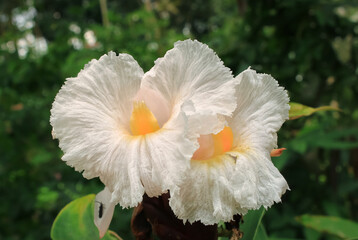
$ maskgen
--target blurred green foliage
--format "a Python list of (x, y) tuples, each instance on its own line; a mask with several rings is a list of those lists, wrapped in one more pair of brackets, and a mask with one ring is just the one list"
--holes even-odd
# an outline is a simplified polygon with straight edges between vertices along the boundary
[[(279, 146), (288, 148), (282, 156), (273, 160), (286, 178), (292, 190), (283, 196), (282, 204), (276, 204), (265, 214), (263, 221), (267, 235), (272, 239), (338, 239), (326, 232), (318, 232), (319, 228), (306, 228), (295, 218), (305, 213), (338, 217), (358, 221), (358, 83), (358, 2), (349, 0), (294, 0), (290, 1), (268, 0), (193, 0), (173, 1), (163, 0), (123, 1), (107, 0), (108, 15), (102, 16), (99, 0), (24, 1), (15, 0), (0, 2), (0, 232), (0, 239), (15, 240), (49, 239), (51, 226), (57, 214), (70, 201), (86, 194), (99, 192), (103, 187), (97, 179), (88, 181), (60, 160), (62, 154), (57, 141), (52, 140), (49, 122), (51, 104), (66, 77), (76, 76), (82, 67), (93, 58), (98, 58), (109, 51), (126, 52), (132, 55), (146, 71), (150, 69), (154, 61), (172, 47), (175, 41), (190, 38), (195, 38), (209, 45), (232, 71), (235, 75), (250, 66), (257, 71), (271, 74), (288, 90), (292, 101), (315, 107), (328, 105), (342, 109), (344, 113), (334, 112), (319, 113), (309, 117), (287, 122), (279, 134)], [(111, 227), (125, 239), (131, 239), (129, 227), (131, 210), (120, 210), (118, 206)], [(102, 24), (102, 17), (108, 17), (108, 27)]]

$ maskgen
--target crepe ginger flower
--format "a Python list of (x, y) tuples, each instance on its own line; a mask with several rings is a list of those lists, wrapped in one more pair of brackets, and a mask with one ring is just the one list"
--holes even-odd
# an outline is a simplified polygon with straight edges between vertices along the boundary
[[(235, 94), (235, 81), (230, 71), (208, 46), (197, 41), (187, 40), (177, 42), (172, 49), (167, 52), (164, 57), (156, 60), (154, 67), (145, 74), (136, 61), (128, 54), (117, 55), (112, 51), (97, 60), (93, 60), (74, 78), (68, 78), (58, 93), (52, 106), (50, 122), (53, 127), (53, 137), (59, 139), (59, 145), (64, 153), (62, 160), (89, 179), (99, 177), (106, 187), (99, 197), (101, 201), (96, 202), (98, 208), (103, 210), (102, 201), (109, 205), (99, 217), (112, 216), (106, 212), (118, 203), (123, 207), (133, 207), (141, 203), (144, 192), (151, 197), (158, 196), (170, 189), (174, 189), (182, 183), (184, 174), (190, 167), (193, 154), (199, 146), (197, 140), (199, 136), (219, 132), (226, 124), (226, 117), (230, 116), (236, 107)], [(106, 227), (101, 227), (102, 235)], [(104, 225), (109, 225), (108, 220)]]
[(206, 225), (218, 223), (220, 221), (229, 221), (237, 214), (244, 214), (251, 209), (257, 209), (263, 206), (267, 208), (275, 202), (281, 202), (281, 196), (288, 188), (287, 182), (273, 164), (270, 158), (270, 152), (278, 156), (284, 149), (272, 151), (277, 146), (277, 133), (284, 121), (288, 119), (289, 99), (285, 90), (279, 86), (276, 80), (267, 74), (257, 74), (254, 70), (248, 69), (236, 77), (236, 102), (237, 106), (231, 117), (226, 117), (227, 125), (219, 134), (202, 135), (199, 140), (200, 148), (195, 152), (191, 162), (191, 166), (184, 180), (179, 187), (170, 192), (171, 196), (169, 203), (173, 211), (179, 218), (189, 222), (200, 221)]

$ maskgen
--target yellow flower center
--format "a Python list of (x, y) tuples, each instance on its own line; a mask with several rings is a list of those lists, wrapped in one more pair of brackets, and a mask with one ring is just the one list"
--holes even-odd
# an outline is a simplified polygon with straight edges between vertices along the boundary
[(205, 160), (214, 158), (217, 156), (222, 155), (222, 154), (231, 150), (233, 145), (233, 134), (231, 128), (227, 126), (222, 131), (217, 134), (213, 134), (207, 135), (202, 136), (198, 139), (200, 146), (194, 154), (192, 159), (195, 160)]
[(160, 129), (157, 119), (155, 117), (144, 102), (145, 101), (136, 101), (134, 102), (133, 103), (133, 109), (132, 114), (130, 120), (130, 129), (133, 135), (146, 135), (146, 134), (154, 132)]

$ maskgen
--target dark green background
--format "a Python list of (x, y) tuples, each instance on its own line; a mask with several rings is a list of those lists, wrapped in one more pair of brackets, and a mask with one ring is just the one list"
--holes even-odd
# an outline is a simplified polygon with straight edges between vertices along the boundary
[[(131, 54), (147, 72), (152, 66), (154, 61), (172, 47), (175, 41), (189, 38), (196, 39), (209, 45), (236, 75), (249, 66), (258, 71), (271, 74), (288, 90), (291, 100), (315, 107), (323, 105), (339, 106), (344, 112), (326, 112), (285, 123), (279, 134), (279, 146), (289, 148), (282, 156), (273, 160), (287, 180), (291, 188), (282, 198), (282, 204), (277, 204), (270, 208), (263, 220), (268, 236), (304, 239), (337, 239), (323, 234), (317, 234), (301, 226), (294, 218), (306, 213), (335, 216), (358, 221), (358, 66), (358, 0), (290, 0), (286, 1), (264, 0), (259, 1), (231, 0), (199, 0), (107, 1), (108, 14), (102, 16), (99, 0), (41, 0), (25, 1), (5, 0), (0, 3), (0, 239), (38, 240), (49, 239), (51, 225), (58, 212), (71, 200), (90, 193), (97, 193), (102, 187), (98, 180), (87, 180), (60, 160), (61, 154), (57, 140), (52, 140), (49, 122), (51, 104), (66, 77), (76, 76), (85, 63), (111, 50)], [(118, 206), (111, 229), (117, 232), (125, 239), (130, 239), (129, 226), (130, 210), (120, 211)], [(84, 35), (92, 30), (96, 37), (96, 44), (87, 44)], [(34, 39), (41, 39), (47, 43), (47, 49), (38, 52)], [(27, 17), (27, 21), (19, 22), (18, 17)], [(71, 42), (81, 43), (76, 50)]]

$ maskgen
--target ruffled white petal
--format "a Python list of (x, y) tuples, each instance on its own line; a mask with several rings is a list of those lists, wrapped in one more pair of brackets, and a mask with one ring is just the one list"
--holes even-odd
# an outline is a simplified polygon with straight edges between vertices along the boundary
[[(118, 202), (124, 207), (128, 206), (132, 207), (137, 205), (127, 201), (129, 199), (137, 199), (142, 200), (142, 197), (138, 198), (139, 194), (143, 195), (143, 187), (148, 196), (153, 197), (158, 196), (170, 189), (176, 188), (183, 181), (182, 177), (189, 167), (191, 157), (198, 146), (187, 136), (187, 120), (185, 114), (181, 111), (177, 111), (172, 113), (171, 117), (161, 129), (152, 133), (140, 136), (123, 135), (119, 136), (116, 142), (113, 142), (113, 146), (106, 157), (116, 156), (120, 161), (115, 161), (111, 163), (100, 177), (103, 183), (113, 191), (112, 201)], [(126, 193), (122, 190), (126, 188), (125, 184), (132, 184)], [(141, 185), (139, 189), (137, 185), (131, 183), (137, 183), (138, 177), (139, 176)], [(123, 168), (123, 162), (127, 162), (129, 168)]]
[(236, 87), (237, 105), (232, 118), (227, 118), (229, 127), (233, 130), (234, 140), (232, 151), (208, 160), (192, 160), (191, 170), (186, 174), (184, 183), (175, 191), (171, 192), (170, 205), (177, 216), (185, 221), (193, 222), (200, 221), (205, 224), (214, 224), (220, 221), (230, 221), (235, 214), (245, 214), (248, 210), (271, 206), (275, 202), (280, 202), (282, 194), (289, 188), (286, 181), (271, 161), (270, 152), (277, 143), (276, 133), (287, 118), (288, 120), (289, 100), (286, 92), (270, 75), (258, 74), (250, 69), (240, 74), (235, 80), (239, 83)]
[(263, 206), (266, 208), (271, 206), (275, 202), (281, 202), (281, 197), (289, 188), (287, 182), (278, 170), (273, 164), (270, 157), (270, 153), (265, 150), (252, 149), (246, 150), (235, 149), (235, 151), (227, 153), (236, 159), (236, 165), (234, 169), (234, 175), (230, 182), (233, 189), (234, 189), (233, 194), (237, 202), (240, 203), (241, 207), (245, 209), (257, 209)]
[(191, 170), (187, 173), (185, 183), (180, 186), (176, 191), (171, 192), (170, 205), (173, 211), (179, 218), (189, 222), (200, 221), (204, 224), (209, 225), (218, 223), (220, 221), (230, 221), (237, 214), (246, 214), (248, 210), (260, 208), (262, 206), (267, 207), (271, 206), (274, 202), (281, 202), (281, 197), (288, 188), (286, 181), (272, 163), (269, 155), (254, 151), (242, 152), (235, 151), (220, 156), (215, 160), (207, 160), (211, 163), (204, 163), (196, 160), (192, 161)]
[(192, 161), (191, 169), (187, 174), (185, 184), (181, 185), (180, 188), (175, 191), (170, 192), (171, 196), (169, 203), (173, 211), (179, 218), (189, 222), (200, 221), (204, 224), (209, 225), (218, 223), (220, 221), (230, 221), (236, 213), (246, 213), (247, 209), (241, 207), (240, 203), (236, 201), (233, 193), (235, 189), (232, 185), (233, 178), (235, 177), (235, 161), (230, 155), (222, 155), (218, 160), (210, 160), (210, 163), (201, 162), (196, 160)]
[(219, 58), (208, 46), (197, 41), (186, 40), (175, 43), (174, 48), (168, 51), (163, 58), (158, 59), (152, 69), (146, 73), (143, 79), (142, 85), (149, 88), (160, 92), (169, 102), (174, 109), (176, 104), (184, 107), (182, 109), (189, 118), (189, 126), (191, 130), (199, 134), (207, 134), (221, 130), (225, 124), (225, 120), (222, 116), (230, 116), (234, 109), (236, 104), (234, 95), (235, 91), (235, 83), (230, 70), (224, 66), (222, 62)]
[(132, 140), (133, 141), (139, 141), (138, 146), (137, 145), (139, 154), (136, 159), (139, 163), (138, 167), (141, 177), (141, 181), (145, 189), (147, 195), (151, 197), (158, 196), (170, 189), (176, 188), (183, 181), (183, 176), (189, 167), (191, 157), (198, 146), (187, 137), (187, 119), (183, 112), (174, 112), (166, 124), (158, 131)]
[(126, 137), (129, 131), (128, 122), (131, 115), (132, 107), (131, 100), (139, 90), (141, 79), (144, 73), (137, 63), (130, 55), (124, 54), (117, 55), (111, 52), (97, 60), (93, 60), (80, 72), (76, 78), (69, 78), (56, 96), (51, 112), (51, 117), (50, 121), (53, 128), (54, 135), (59, 139), (59, 144), (64, 153), (62, 159), (79, 171), (87, 178), (91, 178), (101, 176), (105, 183), (120, 202), (122, 206), (134, 206), (141, 201), (144, 189), (141, 183), (137, 160), (132, 158), (137, 154), (137, 148), (130, 143)]
[(97, 194), (95, 198), (94, 211), (94, 222), (99, 231), (99, 235), (101, 239), (104, 236), (108, 229), (112, 219), (115, 207), (115, 203), (111, 202), (111, 192), (107, 189), (109, 188), (106, 188)]
[[(165, 123), (160, 130), (143, 136), (132, 136), (129, 129), (129, 120), (132, 111), (133, 101), (143, 96), (143, 91), (138, 91), (143, 73), (141, 69), (131, 56), (123, 54), (117, 56), (113, 53), (109, 53), (98, 60), (93, 60), (79, 73), (78, 77), (68, 79), (56, 97), (51, 112), (51, 122), (54, 134), (59, 140), (61, 148), (64, 152), (63, 160), (80, 172), (87, 178), (99, 177), (112, 193), (111, 201), (117, 203), (124, 207), (132, 207), (137, 205), (142, 199), (144, 192), (151, 196), (157, 196), (181, 183), (184, 172), (188, 169), (191, 157), (197, 147), (197, 143), (187, 136), (187, 117), (178, 105), (170, 111), (170, 119), (167, 115), (162, 118)], [(163, 100), (162, 106), (166, 106), (167, 102), (160, 95), (156, 95), (156, 99)], [(143, 100), (147, 98), (150, 90), (146, 89)], [(155, 105), (148, 103), (152, 110)], [(155, 112), (164, 108), (160, 106)]]
[[(229, 120), (229, 125), (234, 133), (234, 146), (240, 144), (244, 141), (249, 147), (255, 146), (266, 149), (270, 152), (277, 145), (277, 136), (276, 132), (280, 129), (284, 121), (288, 119), (289, 104), (288, 106), (289, 99), (287, 93), (284, 88), (279, 86), (277, 81), (269, 75), (265, 74), (257, 74), (254, 70), (248, 69), (236, 77), (236, 79), (239, 83), (236, 87), (237, 107), (233, 114), (233, 118)], [(271, 140), (260, 140), (261, 136), (267, 136), (271, 137)]]

